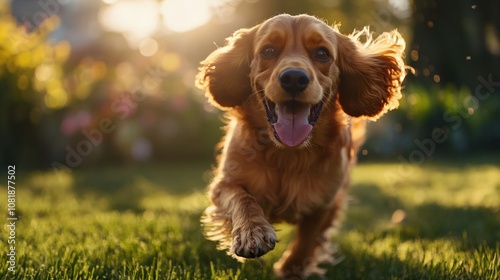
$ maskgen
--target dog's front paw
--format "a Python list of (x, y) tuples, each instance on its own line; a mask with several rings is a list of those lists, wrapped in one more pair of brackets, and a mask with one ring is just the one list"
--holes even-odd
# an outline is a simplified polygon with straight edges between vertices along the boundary
[(274, 249), (275, 246), (278, 241), (275, 231), (271, 225), (266, 221), (259, 223), (248, 222), (239, 227), (234, 227), (232, 233), (232, 241), (231, 252), (237, 256), (245, 258), (256, 258), (261, 256)]

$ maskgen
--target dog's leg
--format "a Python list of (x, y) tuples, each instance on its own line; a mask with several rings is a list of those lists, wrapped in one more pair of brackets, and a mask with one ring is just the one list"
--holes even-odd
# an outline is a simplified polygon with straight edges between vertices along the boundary
[(325, 270), (317, 267), (318, 264), (326, 262), (335, 263), (332, 255), (335, 251), (333, 245), (330, 241), (329, 231), (339, 220), (344, 208), (344, 203), (345, 189), (340, 189), (336, 196), (334, 203), (331, 208), (318, 210), (303, 218), (298, 227), (296, 239), (290, 244), (287, 250), (280, 259), (274, 266), (275, 273), (284, 279), (295, 279), (305, 277), (312, 274), (324, 274)]
[(274, 229), (265, 218), (263, 210), (252, 195), (246, 192), (242, 186), (227, 183), (223, 181), (212, 185), (210, 195), (213, 205), (207, 208), (203, 221), (207, 230), (207, 236), (209, 239), (219, 241), (220, 249), (230, 249), (229, 253), (234, 256), (246, 258), (254, 258), (259, 257), (273, 249), (278, 240)]

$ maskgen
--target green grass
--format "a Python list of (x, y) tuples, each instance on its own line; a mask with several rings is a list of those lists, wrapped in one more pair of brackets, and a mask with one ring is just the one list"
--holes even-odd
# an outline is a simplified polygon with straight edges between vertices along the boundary
[[(293, 234), (293, 228), (286, 225), (278, 226), (281, 241), (274, 250), (261, 259), (240, 264), (215, 248), (215, 244), (204, 239), (198, 218), (208, 202), (204, 194), (205, 185), (210, 178), (210, 165), (204, 163), (170, 165), (114, 167), (76, 170), (72, 173), (36, 172), (17, 172), (17, 225), (16, 248), (17, 263), (15, 275), (7, 271), (7, 226), (0, 236), (2, 252), (0, 267), (0, 279), (273, 279), (272, 263), (279, 258)], [(395, 180), (387, 180), (386, 174), (401, 167), (397, 164), (360, 164), (353, 172), (350, 205), (342, 228), (334, 239), (344, 260), (337, 265), (328, 268), (326, 279), (500, 279), (500, 163), (463, 161), (448, 163), (429, 163), (416, 168)], [(6, 189), (5, 183), (1, 187), (0, 202), (5, 213)], [(390, 221), (396, 209), (405, 216), (399, 221)]]

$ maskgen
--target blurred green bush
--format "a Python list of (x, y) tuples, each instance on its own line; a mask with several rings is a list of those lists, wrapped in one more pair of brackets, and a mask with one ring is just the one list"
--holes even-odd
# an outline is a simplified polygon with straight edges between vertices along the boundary
[(65, 106), (68, 101), (68, 94), (63, 85), (63, 65), (70, 53), (70, 45), (63, 41), (55, 44), (45, 41), (48, 35), (58, 23), (57, 17), (46, 20), (37, 30), (29, 31), (27, 26), (19, 26), (10, 13), (8, 6), (3, 1), (0, 5), (0, 122), (1, 143), (0, 150), (2, 164), (10, 164), (18, 162), (22, 158), (28, 158), (32, 161), (37, 161), (44, 149), (41, 145), (38, 125), (50, 110), (59, 109)]
[(419, 150), (417, 143), (433, 137), (433, 130), (443, 130), (443, 143), (435, 143), (436, 148), (429, 156), (454, 156), (472, 153), (484, 153), (491, 154), (498, 153), (500, 148), (498, 144), (500, 140), (500, 123), (495, 120), (500, 120), (500, 81), (497, 86), (488, 87), (483, 84), (494, 84), (490, 76), (478, 76), (478, 84), (479, 92), (465, 87), (458, 88), (451, 84), (444, 86), (434, 86), (429, 88), (418, 84), (409, 82), (406, 88), (398, 109), (391, 112), (385, 117), (369, 125), (371, 135), (364, 147), (369, 153), (384, 157), (393, 157), (398, 154), (408, 154), (415, 150)]

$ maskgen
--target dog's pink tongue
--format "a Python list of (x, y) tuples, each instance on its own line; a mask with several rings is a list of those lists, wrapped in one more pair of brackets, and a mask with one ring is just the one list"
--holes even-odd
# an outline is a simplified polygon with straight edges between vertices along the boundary
[(308, 118), (311, 106), (294, 103), (284, 103), (282, 104), (276, 104), (277, 108), (277, 115), (278, 119), (274, 126), (274, 128), (282, 143), (288, 146), (293, 147), (299, 145), (307, 138), (313, 127), (309, 123)]

